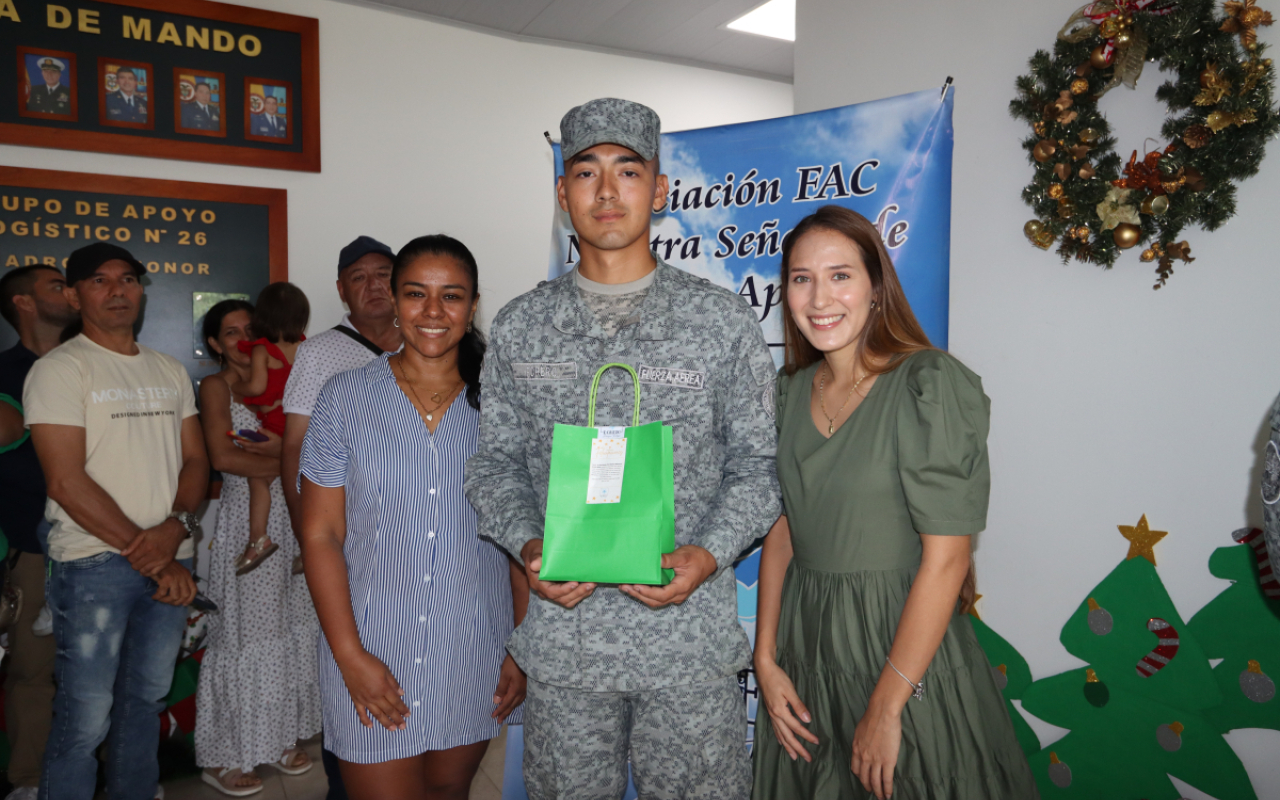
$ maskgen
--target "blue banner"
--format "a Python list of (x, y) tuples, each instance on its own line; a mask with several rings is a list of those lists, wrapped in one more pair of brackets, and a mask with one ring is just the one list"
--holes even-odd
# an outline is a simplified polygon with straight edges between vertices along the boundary
[[(772, 120), (662, 134), (661, 169), (670, 179), (667, 206), (653, 218), (650, 247), (668, 262), (740, 294), (755, 310), (778, 365), (783, 361), (779, 281), (782, 239), (801, 219), (827, 203), (855, 209), (877, 225), (916, 316), (934, 345), (946, 349), (948, 327), (950, 216), (954, 91), (932, 89), (886, 99)], [(756, 548), (736, 565), (739, 619), (754, 647), (760, 549)], [(572, 270), (580, 255), (568, 214), (556, 208), (548, 274), (552, 279)], [(522, 731), (510, 729), (503, 796), (508, 800), (525, 800), (520, 773)], [(741, 677), (749, 718), (746, 742), (752, 742), (757, 705), (755, 681), (749, 672)], [(556, 177), (563, 175), (559, 146), (554, 144)]]

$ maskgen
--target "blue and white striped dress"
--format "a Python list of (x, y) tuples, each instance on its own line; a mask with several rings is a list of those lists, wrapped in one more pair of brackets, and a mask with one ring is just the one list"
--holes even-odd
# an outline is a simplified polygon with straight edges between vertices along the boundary
[[(491, 739), (499, 733), (501, 724), (490, 717), (507, 639), (514, 625), (508, 558), (495, 544), (477, 537), (476, 514), (462, 492), (465, 466), (477, 447), (479, 414), (461, 395), (452, 402), (433, 435), (398, 386), (384, 355), (363, 367), (338, 374), (325, 384), (312, 415), (302, 451), (300, 473), (322, 487), (345, 487), (347, 528), (344, 550), (355, 617), (362, 645), (387, 665), (404, 691), (411, 714), (404, 732), (362, 726), (324, 635), (320, 637), (320, 681), (326, 746), (341, 759), (357, 763), (378, 763)], [(519, 710), (506, 721), (518, 722)]]

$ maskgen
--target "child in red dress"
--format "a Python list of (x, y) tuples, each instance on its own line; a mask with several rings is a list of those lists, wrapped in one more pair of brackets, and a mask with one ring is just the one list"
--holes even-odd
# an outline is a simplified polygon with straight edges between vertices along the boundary
[[(260, 337), (254, 341), (240, 341), (237, 346), (244, 352), (252, 354), (252, 371), (248, 381), (234, 381), (230, 386), (232, 392), (242, 397), (244, 405), (253, 407), (264, 429), (277, 436), (283, 436), (285, 417), (282, 405), (284, 391), (299, 344), (305, 340), (304, 332), (309, 320), (309, 303), (304, 293), (288, 281), (268, 284), (260, 294), (252, 317), (251, 326), (254, 335)], [(270, 478), (248, 478), (250, 505), (250, 542), (236, 563), (236, 575), (242, 575), (256, 568), (278, 549), (278, 544), (271, 541), (267, 530), (271, 504)]]

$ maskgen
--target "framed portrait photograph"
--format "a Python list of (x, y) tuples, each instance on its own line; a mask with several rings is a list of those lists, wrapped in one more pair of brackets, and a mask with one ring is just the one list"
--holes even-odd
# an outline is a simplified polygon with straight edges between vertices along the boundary
[(174, 81), (175, 128), (180, 133), (203, 136), (226, 138), (225, 108), (226, 104), (226, 81), (223, 73), (181, 68), (174, 68)]
[(154, 72), (151, 64), (114, 58), (102, 57), (98, 59), (99, 123), (105, 126), (150, 130), (154, 129), (155, 121), (152, 109), (150, 88), (153, 82)]
[(252, 141), (288, 145), (293, 143), (294, 98), (291, 85), (288, 81), (245, 77), (245, 139)]
[(76, 57), (74, 53), (37, 48), (18, 46), (17, 51), (19, 116), (46, 120), (77, 121), (78, 117), (76, 74)]

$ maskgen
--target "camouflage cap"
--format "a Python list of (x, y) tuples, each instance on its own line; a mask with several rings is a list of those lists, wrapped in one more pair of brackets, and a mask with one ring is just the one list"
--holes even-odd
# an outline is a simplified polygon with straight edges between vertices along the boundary
[(600, 98), (573, 108), (560, 120), (562, 158), (566, 160), (591, 147), (605, 143), (621, 145), (634, 151), (647, 161), (657, 156), (660, 148), (659, 138), (661, 128), (659, 116), (650, 108), (641, 104), (616, 98)]

